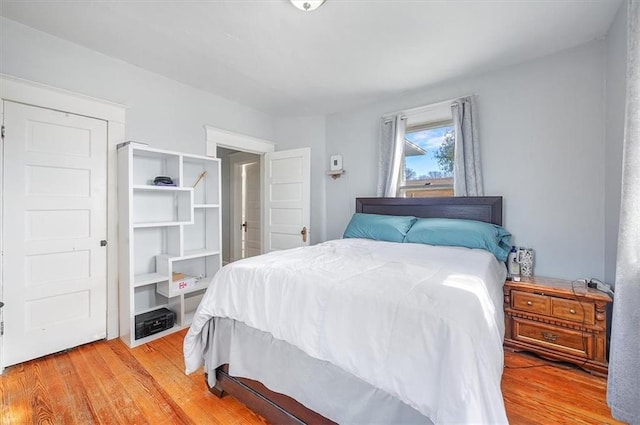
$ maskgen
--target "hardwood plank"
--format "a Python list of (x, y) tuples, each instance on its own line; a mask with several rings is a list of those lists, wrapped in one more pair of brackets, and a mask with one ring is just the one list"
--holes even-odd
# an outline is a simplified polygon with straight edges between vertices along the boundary
[(42, 375), (42, 360), (33, 362), (32, 367), (26, 369), (25, 378), (29, 386), (29, 395), (30, 403), (34, 419), (38, 424), (45, 424), (58, 423), (55, 417), (50, 401), (51, 397), (45, 385), (45, 381)]
[(595, 376), (572, 365), (544, 360), (532, 355), (507, 351), (505, 355), (505, 368), (502, 381), (503, 394), (508, 415), (511, 423), (534, 424), (552, 423), (583, 424), (605, 423), (614, 424), (621, 423), (611, 418), (610, 411), (606, 403), (606, 378)]
[[(119, 340), (97, 342), (69, 351), (7, 368), (0, 378), (0, 424), (5, 425), (42, 424), (145, 424), (188, 424), (263, 425), (267, 422), (230, 396), (220, 399), (207, 391), (202, 372), (185, 376), (182, 352), (182, 343), (186, 330), (130, 350)], [(510, 424), (519, 425), (558, 424), (620, 424), (611, 417), (606, 402), (606, 380), (566, 364), (550, 362), (527, 354), (506, 352), (502, 388)]]
[[(91, 398), (91, 403), (96, 409), (99, 422), (104, 423), (111, 421), (116, 423), (149, 424), (142, 413), (133, 400), (122, 387), (120, 387), (111, 370), (101, 357), (99, 351), (106, 348), (103, 342), (102, 344), (89, 344), (76, 349), (78, 355), (73, 356), (73, 363), (78, 372), (80, 380)], [(117, 397), (112, 396), (117, 393)]]
[(77, 391), (82, 385), (78, 375), (71, 361), (70, 356), (66, 353), (62, 353), (57, 355), (48, 356), (42, 359), (46, 362), (43, 368), (48, 369), (51, 373), (45, 374), (44, 379), (51, 395), (52, 408), (55, 413), (58, 423), (64, 424), (71, 423), (85, 423), (90, 424), (99, 422), (97, 417), (91, 407), (88, 395), (85, 391)]
[(225, 400), (215, 400), (208, 391), (200, 373), (200, 380), (195, 376), (185, 376), (184, 371), (184, 365), (178, 368), (172, 360), (176, 355), (167, 356), (162, 349), (166, 349), (167, 341), (157, 340), (131, 350), (138, 360), (153, 377), (167, 392), (171, 393), (176, 401), (185, 411), (189, 411), (192, 419), (197, 423), (223, 424), (238, 421), (233, 413), (221, 406), (219, 402)]
[(248, 409), (233, 399), (226, 397), (222, 399), (215, 397), (209, 392), (204, 382), (203, 373), (195, 373), (188, 376), (184, 374), (185, 367), (182, 352), (182, 342), (184, 338), (184, 333), (176, 333), (144, 345), (144, 350), (133, 349), (138, 350), (137, 358), (164, 387), (170, 386), (175, 389), (173, 394), (181, 394), (180, 401), (184, 409), (189, 411), (192, 417), (198, 423), (218, 423), (225, 424), (234, 423), (241, 420), (237, 413)]
[(190, 398), (189, 390), (197, 390), (197, 388), (191, 384), (189, 377), (185, 376), (184, 371), (178, 369), (172, 365), (163, 352), (157, 349), (159, 344), (152, 342), (131, 350), (136, 359), (147, 372), (168, 392), (174, 395), (183, 395)]
[(2, 407), (3, 413), (3, 424), (23, 424), (34, 423), (34, 412), (31, 405), (30, 392), (30, 385), (27, 384), (26, 369), (29, 369), (29, 364), (21, 364), (12, 367), (11, 374), (9, 378), (6, 371), (0, 379), (3, 396), (3, 401), (6, 400)]
[(180, 407), (167, 392), (162, 389), (153, 378), (124, 345), (119, 343), (109, 343), (109, 350), (101, 350), (100, 354), (111, 369), (116, 379), (136, 403), (149, 422), (153, 424), (165, 423), (170, 424), (191, 424), (192, 422)]

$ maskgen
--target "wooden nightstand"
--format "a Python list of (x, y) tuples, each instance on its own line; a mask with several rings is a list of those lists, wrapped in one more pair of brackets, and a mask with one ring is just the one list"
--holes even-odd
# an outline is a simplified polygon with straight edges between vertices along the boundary
[(594, 374), (606, 376), (608, 368), (607, 355), (607, 305), (613, 301), (606, 293), (590, 288), (585, 288), (585, 284), (575, 283), (565, 280), (546, 278), (536, 276), (517, 282), (507, 281), (504, 286), (505, 336), (504, 347), (517, 351), (531, 351), (546, 358), (574, 363)]

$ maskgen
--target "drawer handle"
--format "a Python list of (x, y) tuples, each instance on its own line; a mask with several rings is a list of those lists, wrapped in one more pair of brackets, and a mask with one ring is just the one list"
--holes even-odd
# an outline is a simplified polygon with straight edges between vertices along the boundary
[(550, 333), (544, 332), (542, 332), (542, 335), (545, 340), (552, 341), (556, 341), (558, 337), (557, 335), (554, 335)]
[(569, 310), (571, 314), (576, 314), (576, 310), (575, 309), (571, 309)]
[(527, 301), (527, 305), (530, 306), (532, 306), (532, 301)]

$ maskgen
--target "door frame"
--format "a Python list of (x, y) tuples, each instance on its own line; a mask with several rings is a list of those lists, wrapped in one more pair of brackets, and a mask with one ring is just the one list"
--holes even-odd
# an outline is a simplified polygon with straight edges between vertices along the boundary
[[(0, 73), (0, 117), (4, 123), (4, 101), (11, 101), (38, 107), (61, 111), (103, 120), (107, 122), (107, 281), (107, 339), (113, 339), (119, 337), (118, 320), (117, 249), (118, 245), (117, 226), (117, 159), (116, 146), (124, 141), (125, 118), (126, 106), (56, 88), (43, 84)], [(3, 296), (4, 282), (4, 271), (0, 260), (0, 300)], [(0, 335), (0, 375), (4, 368), (4, 361), (2, 339)], [(4, 253), (4, 240), (3, 230), (0, 225), (0, 253)], [(4, 182), (4, 176), (0, 174), (0, 207), (3, 203), (2, 189)], [(0, 208), (0, 223), (2, 223), (3, 210)], [(0, 161), (4, 161), (2, 155), (0, 151)]]
[[(260, 169), (264, 171), (264, 154), (275, 151), (276, 144), (270, 141), (226, 130), (221, 129), (211, 126), (205, 125), (206, 139), (206, 156), (217, 157), (217, 147), (221, 147), (260, 155)], [(261, 171), (261, 182), (260, 186), (261, 204), (261, 226), (264, 226), (265, 213), (264, 208), (265, 203), (264, 182)], [(265, 252), (265, 240), (261, 236), (261, 252)], [(230, 250), (232, 249), (233, 243), (233, 238), (230, 234)], [(233, 174), (231, 173), (231, 180), (233, 183)], [(233, 222), (233, 214), (230, 221)]]

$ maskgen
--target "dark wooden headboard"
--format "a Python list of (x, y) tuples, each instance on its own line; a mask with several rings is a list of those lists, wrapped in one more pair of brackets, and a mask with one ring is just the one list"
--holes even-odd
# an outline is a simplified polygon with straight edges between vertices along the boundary
[(356, 198), (356, 212), (373, 214), (413, 216), (423, 218), (452, 218), (476, 220), (495, 224), (502, 225), (502, 196), (487, 196), (485, 197), (442, 197), (420, 198)]

